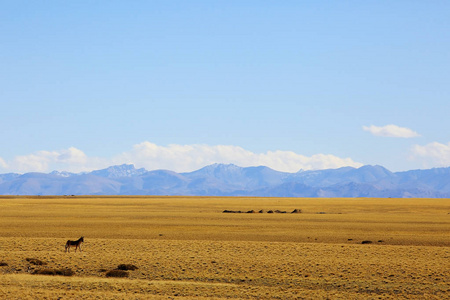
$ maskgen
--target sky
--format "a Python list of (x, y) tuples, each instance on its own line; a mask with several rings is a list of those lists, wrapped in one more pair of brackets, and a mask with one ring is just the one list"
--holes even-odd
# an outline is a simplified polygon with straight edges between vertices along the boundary
[(148, 169), (167, 169), (180, 172), (192, 171), (213, 163), (232, 163), (243, 167), (264, 165), (280, 171), (292, 172), (349, 166), (380, 165), (394, 171), (450, 166), (450, 3), (446, 1), (232, 1), (138, 1), (0, 1), (0, 173), (50, 172), (54, 170), (74, 172), (82, 172), (125, 163)]

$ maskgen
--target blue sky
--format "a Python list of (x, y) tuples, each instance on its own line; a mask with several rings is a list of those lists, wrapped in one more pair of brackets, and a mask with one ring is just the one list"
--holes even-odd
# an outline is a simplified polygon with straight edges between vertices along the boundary
[(113, 164), (130, 163), (149, 169), (193, 170), (214, 162), (233, 163), (243, 166), (264, 164), (278, 170), (294, 172), (300, 169), (317, 169), (379, 164), (393, 171), (450, 166), (450, 19), (450, 2), (444, 1), (260, 1), (0, 1), (0, 172), (49, 172), (55, 169), (78, 172), (105, 167)]

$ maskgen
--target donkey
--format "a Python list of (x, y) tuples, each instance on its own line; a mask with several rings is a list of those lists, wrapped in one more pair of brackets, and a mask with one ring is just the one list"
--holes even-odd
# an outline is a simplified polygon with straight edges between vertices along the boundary
[(81, 247), (81, 243), (84, 242), (84, 237), (82, 237), (75, 241), (68, 240), (65, 246), (65, 252), (70, 252), (70, 247), (75, 247), (75, 253), (78, 248), (82, 253)]

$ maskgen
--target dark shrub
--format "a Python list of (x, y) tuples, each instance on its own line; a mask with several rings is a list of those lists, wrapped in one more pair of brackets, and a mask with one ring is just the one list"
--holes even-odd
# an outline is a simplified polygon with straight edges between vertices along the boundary
[(0, 266), (7, 266), (9, 265), (5, 262), (0, 262)]
[(302, 213), (302, 210), (300, 209), (295, 209), (290, 213)]
[(26, 258), (26, 262), (27, 260), (30, 264), (37, 265), (46, 265), (47, 263), (35, 258)]
[(373, 242), (369, 240), (365, 240), (364, 242), (363, 240), (361, 244), (370, 244)]
[(33, 272), (33, 274), (42, 275), (56, 275), (56, 271), (53, 269), (44, 269), (40, 270), (37, 270)]
[(50, 275), (69, 276), (73, 276), (75, 272), (70, 269), (43, 269), (41, 270), (37, 270), (32, 274), (43, 275)]
[(120, 264), (117, 269), (120, 270), (135, 270), (139, 268), (134, 265), (130, 264)]
[(117, 270), (111, 270), (106, 273), (106, 277), (128, 277), (129, 275), (130, 274), (126, 271), (122, 270)]
[(61, 269), (57, 270), (57, 275), (68, 276), (72, 276), (76, 273), (73, 270), (69, 269)]

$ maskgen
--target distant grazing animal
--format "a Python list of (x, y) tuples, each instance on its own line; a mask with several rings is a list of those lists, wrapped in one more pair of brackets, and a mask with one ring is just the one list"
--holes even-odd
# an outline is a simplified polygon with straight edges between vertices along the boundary
[(68, 240), (65, 246), (65, 252), (70, 252), (70, 247), (75, 247), (75, 253), (78, 248), (82, 253), (81, 247), (81, 243), (84, 242), (84, 237), (82, 237), (76, 241), (74, 241)]

